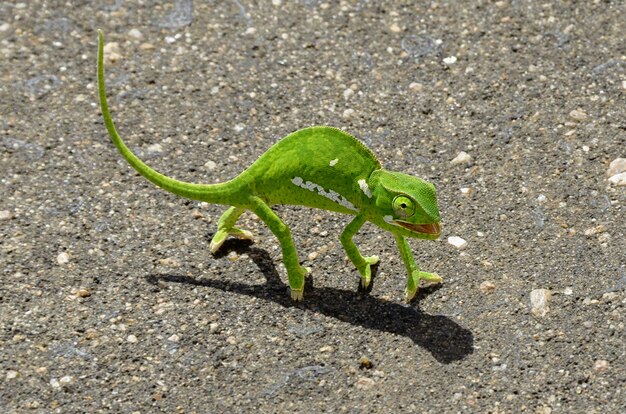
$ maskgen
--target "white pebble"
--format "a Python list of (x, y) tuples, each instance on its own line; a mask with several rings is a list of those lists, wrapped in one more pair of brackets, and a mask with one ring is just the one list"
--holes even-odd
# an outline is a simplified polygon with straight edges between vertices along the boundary
[(350, 88), (346, 88), (343, 93), (344, 99), (348, 100), (354, 93), (354, 91)]
[(112, 63), (117, 61), (121, 59), (121, 54), (119, 46), (120, 45), (116, 42), (109, 42), (103, 46), (103, 52), (104, 56), (107, 61)]
[(423, 85), (420, 83), (416, 82), (412, 82), (409, 86), (409, 88), (410, 90), (418, 92), (423, 90)]
[(582, 121), (586, 120), (588, 116), (587, 115), (585, 112), (580, 109), (575, 109), (570, 112), (569, 115), (573, 120), (578, 121)]
[(546, 202), (547, 199), (545, 195), (541, 194), (537, 197), (537, 201), (540, 203), (542, 203)]
[(61, 265), (67, 264), (69, 261), (69, 255), (65, 252), (63, 252), (59, 254), (56, 259), (58, 264)]
[(159, 153), (161, 153), (163, 150), (162, 145), (158, 143), (157, 143), (149, 145), (146, 149), (146, 151), (152, 154)]
[(467, 153), (463, 151), (462, 151), (458, 153), (458, 155), (450, 162), (453, 164), (459, 164), (466, 163), (470, 161), (472, 157)]
[(130, 334), (132, 335), (128, 335), (127, 339), (126, 337), (127, 342), (132, 343), (136, 343), (138, 342), (138, 338), (134, 335)]
[(343, 117), (347, 119), (352, 117), (355, 113), (355, 110), (350, 108), (343, 111)]
[(18, 372), (17, 371), (9, 370), (6, 374), (6, 379), (13, 379), (17, 377), (18, 376)]
[(272, 0), (272, 4), (275, 6), (280, 6), (282, 2), (280, 1), (282, 0)]
[(208, 160), (204, 165), (205, 168), (210, 171), (215, 169), (217, 165), (214, 161)]
[(10, 211), (6, 210), (2, 210), (1, 212), (0, 210), (0, 220), (8, 220), (12, 218), (12, 215)]
[(548, 313), (550, 309), (548, 303), (551, 298), (551, 294), (550, 290), (544, 289), (536, 289), (530, 292), (530, 298), (531, 312), (534, 316), (539, 317), (543, 317)]
[(10, 25), (9, 23), (3, 22), (4, 23), (0, 24), (0, 32), (5, 32), (9, 30), (11, 26)]
[(443, 62), (447, 65), (451, 65), (457, 62), (457, 57), (455, 56), (451, 56), (443, 59)]
[(610, 163), (609, 168), (607, 171), (607, 176), (613, 176), (621, 173), (626, 172), (626, 158), (616, 158)]
[(456, 248), (460, 250), (465, 248), (467, 245), (467, 241), (460, 237), (456, 236), (449, 236), (447, 242)]
[(473, 190), (471, 187), (462, 187), (464, 188), (460, 188), (460, 190), (463, 195), (468, 196), (472, 194)]
[(179, 335), (175, 334), (171, 335), (168, 339), (168, 341), (175, 342), (179, 342), (180, 338)]
[(626, 186), (626, 172), (618, 174), (612, 176), (607, 180), (611, 183), (618, 186)]
[(137, 40), (141, 40), (143, 37), (142, 33), (138, 30), (138, 29), (134, 28), (130, 30), (129, 29), (128, 35), (133, 38)]
[(243, 124), (236, 124), (234, 128), (235, 132), (240, 132), (244, 130), (245, 129), (245, 125)]

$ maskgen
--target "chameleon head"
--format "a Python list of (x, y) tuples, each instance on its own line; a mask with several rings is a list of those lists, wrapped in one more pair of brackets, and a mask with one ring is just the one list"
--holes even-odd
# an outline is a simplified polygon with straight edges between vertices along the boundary
[(375, 170), (368, 179), (375, 205), (374, 211), (375, 215), (373, 222), (383, 228), (397, 234), (408, 237), (427, 239), (436, 239), (441, 235), (440, 218), (436, 197), (436, 190), (433, 184), (419, 178), (400, 173), (382, 170)]

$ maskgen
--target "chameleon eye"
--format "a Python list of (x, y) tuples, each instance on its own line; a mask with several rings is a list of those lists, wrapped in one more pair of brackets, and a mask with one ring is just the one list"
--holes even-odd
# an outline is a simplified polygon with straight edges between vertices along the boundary
[(407, 218), (412, 216), (415, 212), (415, 202), (410, 198), (404, 195), (399, 195), (394, 198), (393, 203), (393, 208), (395, 213), (397, 217), (402, 218)]

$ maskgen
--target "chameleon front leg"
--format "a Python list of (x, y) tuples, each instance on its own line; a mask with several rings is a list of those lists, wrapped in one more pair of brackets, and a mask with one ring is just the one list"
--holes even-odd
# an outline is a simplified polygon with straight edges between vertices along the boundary
[(358, 248), (352, 240), (353, 237), (366, 221), (365, 217), (362, 215), (357, 215), (346, 227), (340, 236), (340, 240), (348, 256), (359, 272), (361, 276), (361, 283), (363, 288), (367, 288), (369, 286), (371, 279), (371, 265), (378, 263), (379, 259), (378, 256), (373, 256), (363, 257)]
[(292, 300), (300, 302), (303, 298), (303, 293), (306, 276), (308, 272), (307, 269), (300, 265), (295, 247), (292, 238), (290, 230), (288, 227), (264, 201), (257, 197), (251, 197), (252, 210), (270, 229), (277, 238), (281, 246), (283, 255), (283, 261), (287, 270)]
[(211, 253), (216, 253), (225, 241), (229, 235), (242, 239), (252, 239), (253, 237), (251, 232), (234, 227), (237, 220), (245, 211), (245, 208), (231, 207), (222, 214), (222, 215), (218, 221), (217, 230), (211, 241), (209, 246)]
[(405, 299), (406, 303), (409, 303), (416, 295), (418, 288), (420, 279), (423, 279), (429, 282), (436, 283), (442, 282), (442, 278), (436, 274), (420, 271), (415, 261), (407, 241), (403, 236), (398, 235), (394, 235), (402, 258), (408, 271), (407, 288), (406, 286)]

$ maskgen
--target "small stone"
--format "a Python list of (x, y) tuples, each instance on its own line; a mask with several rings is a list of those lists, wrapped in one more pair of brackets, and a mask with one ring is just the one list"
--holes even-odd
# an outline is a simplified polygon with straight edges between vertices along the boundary
[(165, 259), (160, 259), (159, 262), (162, 265), (168, 267), (179, 267), (180, 265), (179, 261), (173, 258), (163, 258)]
[(142, 34), (138, 29), (134, 28), (128, 31), (128, 35), (132, 38), (139, 40), (143, 39), (143, 35)]
[(348, 88), (344, 90), (343, 95), (345, 100), (347, 100), (354, 94), (354, 90), (350, 88)]
[(70, 384), (74, 381), (74, 377), (67, 375), (68, 376), (63, 376), (63, 377), (59, 379), (59, 382), (62, 386)]
[(13, 217), (10, 211), (6, 210), (2, 210), (1, 212), (0, 210), (0, 220), (8, 220), (12, 218)]
[(458, 155), (450, 162), (453, 164), (461, 164), (466, 163), (470, 161), (472, 157), (467, 153), (463, 151), (462, 151), (458, 153)]
[(311, 252), (308, 256), (308, 260), (311, 261), (315, 260), (318, 256), (318, 252)]
[(567, 287), (563, 290), (563, 294), (569, 296), (573, 295), (573, 291), (572, 287)]
[(626, 172), (626, 158), (616, 158), (611, 162), (607, 171), (607, 176), (611, 177), (612, 176), (625, 172)]
[(87, 288), (81, 287), (75, 293), (77, 297), (85, 298), (91, 296), (91, 294), (89, 290)]
[(319, 352), (324, 353), (328, 353), (333, 352), (334, 348), (331, 346), (324, 346), (319, 349)]
[(348, 119), (355, 115), (355, 110), (350, 108), (349, 108), (345, 110), (344, 110), (343, 114), (343, 118)]
[(494, 289), (495, 291), (496, 286), (493, 282), (489, 281), (483, 281), (480, 285), (479, 287), (482, 292), (488, 294), (493, 293)]
[(215, 169), (217, 165), (214, 161), (208, 160), (204, 165), (204, 166), (207, 170), (211, 171)]
[(272, 0), (272, 4), (275, 6), (280, 6), (282, 2), (281, 0)]
[(423, 90), (423, 85), (420, 83), (416, 82), (412, 82), (409, 86), (410, 91), (419, 92)]
[(55, 388), (60, 388), (61, 386), (61, 385), (58, 380), (59, 379), (53, 378), (49, 381), (49, 382), (52, 387)]
[(10, 28), (11, 27), (9, 23), (3, 22), (0, 25), (0, 32), (7, 32)]
[(366, 390), (370, 389), (375, 385), (375, 381), (373, 379), (366, 377), (359, 377), (356, 384), (356, 388), (362, 390)]
[(534, 316), (538, 317), (542, 317), (546, 315), (550, 309), (548, 303), (551, 298), (551, 294), (550, 290), (544, 289), (536, 289), (530, 292), (530, 298), (531, 312)]
[(158, 143), (154, 143), (156, 144), (152, 144), (147, 147), (146, 150), (148, 153), (155, 154), (162, 153), (163, 151), (162, 145)]
[(179, 342), (180, 338), (179, 335), (175, 334), (171, 335), (168, 339), (168, 341), (175, 342)]
[(13, 370), (8, 370), (6, 374), (6, 378), (7, 380), (14, 379), (18, 376), (18, 372)]
[(546, 196), (542, 194), (541, 194), (537, 197), (537, 201), (540, 203), (545, 203), (547, 200)]
[(56, 259), (58, 264), (61, 265), (67, 264), (69, 261), (69, 257), (68, 253), (64, 252), (63, 252), (59, 254)]
[(587, 119), (588, 115), (583, 111), (579, 108), (579, 109), (572, 110), (569, 114), (570, 117), (574, 120), (579, 122)]
[(456, 248), (460, 250), (465, 248), (467, 245), (467, 241), (462, 238), (458, 236), (449, 236), (447, 242)]
[(252, 27), (250, 27), (246, 29), (245, 34), (248, 35), (252, 35), (256, 33), (256, 28)]
[(607, 360), (598, 360), (596, 361), (595, 361), (593, 369), (597, 372), (603, 372), (609, 369), (609, 364)]
[(105, 44), (103, 48), (104, 57), (109, 63), (113, 63), (121, 59), (121, 54), (119, 46), (120, 45), (116, 42), (111, 42), (106, 44)]
[(626, 186), (626, 171), (622, 173), (611, 176), (608, 180), (611, 184), (613, 184), (617, 186)]
[(138, 338), (134, 335), (130, 334), (132, 335), (128, 335), (126, 339), (128, 343), (136, 343), (138, 342)]
[(236, 251), (230, 251), (227, 255), (227, 259), (232, 262), (237, 261), (239, 257)]
[(236, 124), (234, 127), (235, 132), (239, 133), (245, 129), (245, 125), (243, 124)]
[(151, 50), (155, 48), (155, 46), (154, 45), (150, 43), (144, 42), (139, 47), (140, 50)]
[(443, 59), (444, 64), (449, 65), (451, 65), (457, 62), (457, 57), (455, 56), (450, 56)]
[(398, 33), (402, 31), (401, 27), (396, 23), (393, 23), (390, 27), (391, 32)]
[(364, 356), (359, 359), (359, 367), (362, 369), (371, 369), (373, 366), (372, 362), (366, 357)]
[(473, 190), (473, 188), (469, 187), (463, 187), (459, 189), (464, 196), (470, 196), (472, 194)]
[(219, 324), (216, 322), (214, 322), (209, 325), (209, 333), (212, 334), (218, 333), (218, 332), (220, 329)]

